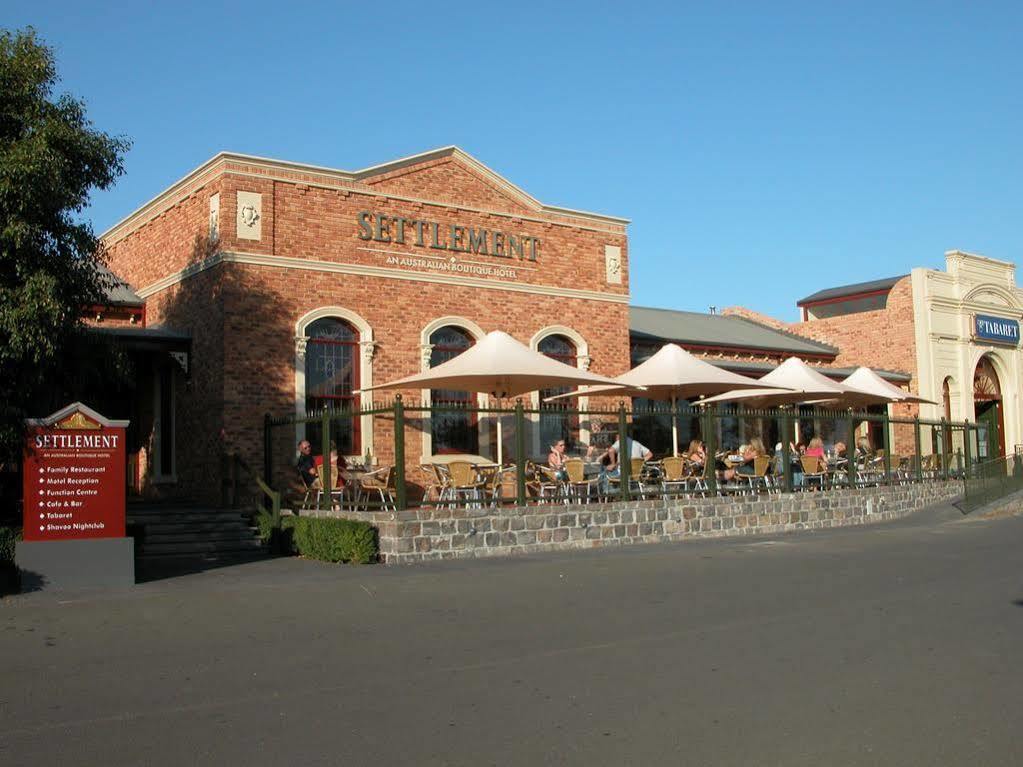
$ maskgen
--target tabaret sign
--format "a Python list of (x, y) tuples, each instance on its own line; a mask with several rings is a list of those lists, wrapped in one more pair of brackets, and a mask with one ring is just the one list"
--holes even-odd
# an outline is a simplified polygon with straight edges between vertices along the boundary
[(1020, 326), (1018, 320), (1003, 318), (978, 314), (974, 316), (974, 339), (1003, 344), (1017, 345), (1020, 340)]
[(80, 403), (74, 403), (46, 418), (28, 419), (24, 458), (24, 490), (23, 536), (26, 541), (47, 541), (90, 538), (123, 538), (125, 534), (125, 430), (129, 421), (111, 421)]
[(363, 211), (356, 214), (360, 239), (380, 243), (407, 244), (430, 250), (472, 254), (536, 262), (541, 250), (541, 239), (529, 235), (479, 228), (392, 216), (373, 212)]

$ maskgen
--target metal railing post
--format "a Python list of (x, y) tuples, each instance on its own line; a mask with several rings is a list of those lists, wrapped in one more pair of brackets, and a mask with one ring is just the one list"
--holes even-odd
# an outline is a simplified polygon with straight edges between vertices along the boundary
[(849, 488), (856, 488), (856, 455), (855, 420), (851, 409), (847, 414), (847, 421), (848, 441), (846, 450), (847, 470), (847, 479)]
[(405, 437), (404, 432), (405, 420), (402, 396), (399, 392), (395, 397), (394, 404), (394, 445), (395, 465), (394, 469), (395, 475), (395, 503), (397, 510), (407, 510), (405, 462)]
[(321, 420), (321, 450), (323, 473), (323, 483), (320, 507), (325, 510), (331, 509), (332, 468), (330, 464), (330, 431), (331, 419), (329, 410), (323, 409)]
[[(523, 404), (521, 398), (516, 400), (515, 411), (515, 451), (516, 473), (516, 504), (521, 507), (526, 505), (526, 483), (525, 460), (525, 424)], [(499, 412), (498, 417), (502, 417)]]
[(914, 429), (915, 451), (916, 458), (915, 475), (918, 482), (922, 481), (923, 477), (922, 464), (922, 446), (921, 425), (918, 413), (914, 418)]
[(964, 422), (964, 452), (965, 456), (964, 477), (964, 485), (965, 483), (965, 478), (971, 474), (972, 468), (972, 454), (970, 442), (970, 428), (968, 418)]
[(885, 447), (883, 463), (885, 475), (885, 479), (884, 484), (891, 484), (891, 458), (893, 443), (887, 406), (886, 405), (882, 418), (882, 429), (885, 441)]
[(630, 481), (631, 477), (631, 451), (629, 447), (627, 428), (627, 417), (624, 402), (620, 400), (618, 414), (619, 448), (618, 455), (620, 488), (621, 498), (626, 501), (631, 499)]
[(939, 443), (941, 448), (940, 457), (940, 463), (942, 479), (947, 481), (948, 477), (948, 456), (950, 452), (950, 445), (946, 445), (946, 441), (949, 436), (946, 419), (943, 416), (940, 420), (940, 438)]
[(705, 468), (707, 491), (709, 496), (715, 496), (719, 493), (716, 478), (716, 424), (715, 419), (716, 405), (712, 405), (704, 410), (707, 426), (705, 430), (705, 441), (706, 464)]

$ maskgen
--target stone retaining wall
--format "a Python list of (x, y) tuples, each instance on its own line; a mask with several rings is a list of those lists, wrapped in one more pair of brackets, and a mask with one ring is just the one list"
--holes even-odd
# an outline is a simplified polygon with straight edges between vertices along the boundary
[(339, 516), (371, 522), (379, 530), (381, 558), (386, 564), (402, 564), (439, 559), (513, 555), (613, 545), (680, 541), (693, 538), (771, 534), (808, 529), (820, 529), (892, 520), (935, 503), (948, 502), (961, 494), (961, 482), (941, 481), (901, 486), (757, 496), (696, 499), (675, 498), (569, 506), (558, 504), (490, 509), (417, 509), (400, 512), (344, 512)]

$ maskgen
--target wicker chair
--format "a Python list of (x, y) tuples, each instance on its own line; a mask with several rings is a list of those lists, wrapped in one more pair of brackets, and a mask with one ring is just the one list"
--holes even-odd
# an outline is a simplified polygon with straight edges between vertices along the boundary
[(364, 474), (358, 478), (358, 496), (357, 505), (365, 504), (369, 510), (369, 499), (374, 493), (379, 495), (381, 506), (384, 510), (396, 510), (394, 495), (395, 491), (393, 466), (386, 466)]
[(680, 491), (685, 492), (688, 488), (688, 473), (685, 459), (679, 456), (667, 456), (661, 462), (662, 475), (661, 480), (661, 490), (666, 495), (674, 491)]
[(804, 455), (800, 457), (800, 461), (803, 471), (803, 487), (808, 488), (812, 487), (812, 483), (816, 481), (818, 488), (823, 489), (825, 485), (827, 467), (824, 461), (818, 456), (806, 456)]
[(450, 477), (450, 499), (456, 503), (460, 500), (464, 500), (469, 504), (478, 504), (482, 501), (485, 482), (479, 475), (474, 465), (468, 462), (460, 461), (452, 461), (448, 466)]
[(595, 478), (587, 479), (585, 475), (585, 464), (580, 458), (570, 458), (565, 461), (565, 467), (568, 477), (566, 485), (570, 497), (578, 495), (583, 498), (583, 503), (588, 503), (591, 497), (597, 491), (599, 480)]

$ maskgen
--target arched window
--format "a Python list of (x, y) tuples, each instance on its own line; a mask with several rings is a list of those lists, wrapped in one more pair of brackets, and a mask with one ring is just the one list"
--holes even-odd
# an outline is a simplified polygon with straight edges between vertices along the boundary
[[(323, 317), (306, 326), (305, 382), (306, 410), (311, 412), (326, 409), (356, 410), (359, 405), (359, 398), (355, 391), (360, 385), (359, 332), (347, 321), (333, 317)], [(359, 418), (334, 420), (331, 437), (341, 454), (358, 455), (362, 452)], [(318, 451), (321, 438), (319, 424), (311, 421), (306, 428), (306, 436)]]
[[(559, 440), (565, 440), (567, 448), (571, 449), (579, 438), (579, 418), (577, 414), (565, 412), (578, 408), (577, 398), (568, 398), (548, 403), (544, 402), (546, 398), (570, 391), (576, 387), (558, 387), (540, 391), (541, 414), (540, 419), (540, 446), (544, 453)], [(570, 338), (558, 334), (553, 334), (540, 339), (536, 349), (542, 354), (572, 367), (577, 366), (577, 348)]]
[[(432, 450), (434, 454), (468, 453), (479, 454), (479, 438), (475, 412), (461, 412), (457, 410), (433, 410), (431, 420)], [(429, 338), (431, 368), (456, 357), (474, 344), (474, 340), (467, 330), (449, 324), (432, 332)], [(450, 407), (457, 408), (467, 408), (475, 405), (475, 396), (469, 392), (450, 390), (431, 390), (431, 401), (434, 408)]]

